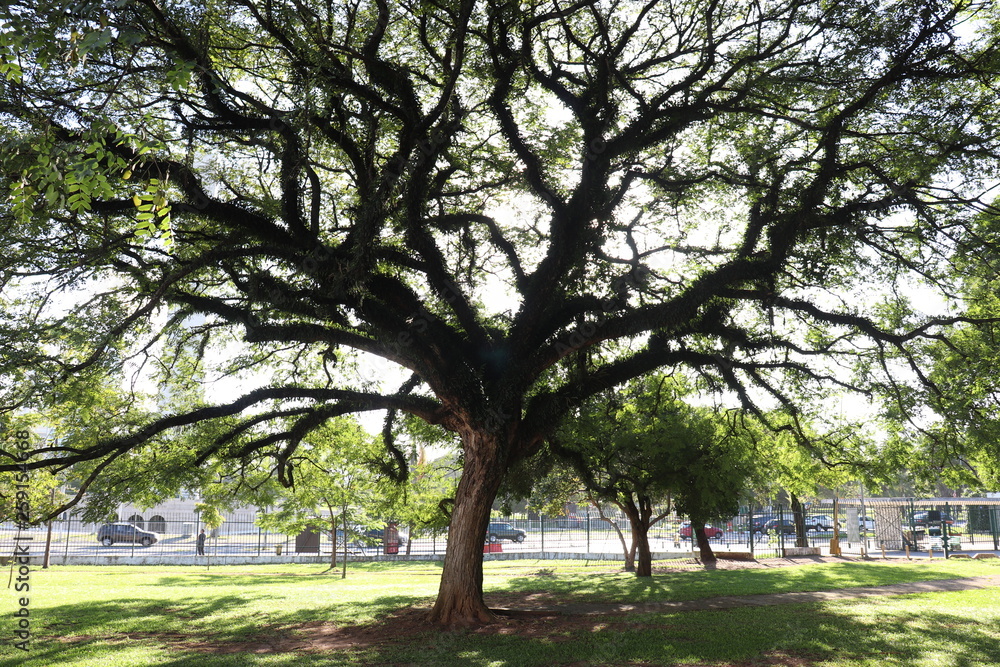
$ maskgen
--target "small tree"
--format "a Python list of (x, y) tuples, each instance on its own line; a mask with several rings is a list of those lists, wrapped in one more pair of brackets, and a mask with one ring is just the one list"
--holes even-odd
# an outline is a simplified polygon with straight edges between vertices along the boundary
[(668, 514), (671, 491), (682, 488), (692, 508), (711, 507), (695, 486), (682, 484), (681, 480), (691, 479), (693, 485), (703, 474), (687, 478), (678, 477), (683, 469), (693, 469), (701, 454), (715, 439), (715, 426), (709, 414), (686, 404), (681, 398), (690, 391), (684, 382), (672, 376), (660, 376), (632, 382), (623, 392), (610, 392), (586, 405), (576, 418), (564, 426), (553, 440), (553, 450), (571, 462), (592, 497), (614, 504), (627, 516), (631, 524), (632, 546), (626, 550), (626, 570), (632, 566), (632, 554), (637, 555), (636, 576), (651, 576), (651, 552), (648, 539), (649, 529)]
[(447, 509), (457, 487), (457, 479), (446, 470), (431, 463), (418, 463), (413, 467), (410, 482), (405, 488), (405, 493), (400, 495), (397, 502), (389, 509), (390, 513), (410, 529), (406, 550), (409, 555), (414, 538), (429, 533), (436, 533), (446, 530), (450, 519), (450, 514)]
[[(218, 538), (218, 530), (224, 522), (224, 518), (218, 506), (210, 502), (204, 502), (195, 504), (195, 510), (199, 513), (201, 523), (209, 528), (209, 535), (216, 540), (216, 545)], [(210, 569), (211, 557), (211, 550), (206, 549), (206, 566)]]
[(754, 471), (745, 431), (741, 427), (740, 413), (733, 411), (734, 418), (727, 423), (717, 414), (704, 414), (706, 424), (690, 438), (679, 443), (680, 447), (670, 452), (672, 471), (669, 485), (673, 489), (676, 512), (690, 516), (693, 536), (699, 548), (701, 560), (708, 563), (717, 561), (704, 528), (709, 521), (729, 519), (738, 513), (740, 500)]
[(342, 578), (346, 578), (347, 549), (356, 524), (367, 525), (395, 501), (400, 492), (397, 486), (381, 475), (372, 461), (377, 458), (380, 445), (352, 419), (341, 418), (329, 422), (311, 436), (308, 442), (297, 452), (295, 464), (297, 472), (293, 484), (287, 488), (276, 483), (267, 471), (257, 472), (265, 478), (254, 494), (257, 503), (276, 508), (257, 519), (260, 526), (289, 534), (310, 530), (329, 533), (332, 543), (330, 571), (337, 567), (337, 546), (343, 546)]

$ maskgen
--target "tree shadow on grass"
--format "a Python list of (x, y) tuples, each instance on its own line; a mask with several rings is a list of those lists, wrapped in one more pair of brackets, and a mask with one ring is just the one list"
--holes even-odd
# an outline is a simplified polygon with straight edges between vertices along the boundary
[(642, 578), (626, 573), (607, 573), (564, 575), (555, 578), (537, 575), (507, 579), (502, 586), (506, 594), (528, 594), (542, 592), (564, 604), (595, 601), (626, 604), (644, 602), (688, 600), (711, 596), (732, 595), (748, 595), (802, 591), (822, 591), (853, 587), (875, 586), (917, 581), (960, 578), (964, 576), (945, 566), (927, 566), (917, 569), (876, 562), (853, 562), (764, 569), (731, 570), (709, 569), (664, 573)]
[(413, 638), (403, 646), (372, 646), (367, 654), (372, 664), (402, 664), (477, 667), (493, 664), (524, 665), (623, 666), (637, 664), (662, 665), (786, 665), (800, 667), (818, 664), (857, 665), (874, 660), (887, 667), (909, 667), (915, 664), (934, 664), (946, 667), (989, 667), (1000, 664), (1000, 615), (981, 619), (945, 611), (900, 611), (889, 603), (886, 618), (870, 613), (852, 614), (858, 604), (879, 606), (879, 602), (789, 605), (778, 608), (748, 608), (664, 614), (626, 614), (595, 617), (554, 617), (506, 621), (491, 629), (452, 633), (435, 633)]
[[(648, 665), (782, 665), (807, 667), (821, 661), (852, 666), (874, 659), (886, 667), (906, 667), (927, 662), (948, 667), (984, 667), (1000, 664), (1000, 612), (990, 605), (995, 589), (938, 594), (688, 612), (545, 616), (503, 619), (495, 625), (467, 631), (439, 632), (426, 625), (427, 606), (415, 607), (412, 596), (389, 595), (358, 603), (365, 616), (384, 620), (357, 626), (338, 626), (325, 620), (335, 616), (334, 607), (283, 610), (277, 605), (264, 613), (241, 615), (236, 613), (247, 601), (237, 595), (195, 602), (150, 600), (106, 601), (46, 609), (45, 624), (37, 627), (31, 667), (57, 664), (93, 654), (96, 659), (77, 664), (98, 664), (137, 642), (156, 647), (166, 657), (151, 664), (173, 667), (248, 665), (453, 665), (459, 667), (558, 665), (587, 666)], [(217, 615), (215, 622), (198, 621)]]
[[(134, 648), (139, 644), (174, 653), (188, 654), (155, 665), (241, 665), (256, 664), (246, 656), (272, 656), (299, 651), (312, 644), (312, 638), (320, 629), (329, 636), (325, 645), (352, 645), (337, 640), (338, 625), (327, 621), (337, 616), (333, 607), (285, 610), (280, 607), (287, 599), (255, 593), (253, 600), (274, 599), (274, 607), (264, 612), (240, 614), (240, 609), (247, 605), (247, 598), (233, 595), (195, 601), (138, 599), (93, 601), (46, 608), (35, 617), (31, 650), (9, 664), (45, 666), (64, 663), (85, 664), (114, 664), (107, 661), (120, 650)], [(426, 599), (412, 596), (383, 596), (362, 602), (351, 602), (352, 606), (362, 610), (361, 617), (384, 617)], [(288, 662), (269, 660), (267, 664), (313, 664), (297, 658)], [(0, 666), (6, 664), (0, 651)], [(358, 629), (363, 634), (367, 625)]]

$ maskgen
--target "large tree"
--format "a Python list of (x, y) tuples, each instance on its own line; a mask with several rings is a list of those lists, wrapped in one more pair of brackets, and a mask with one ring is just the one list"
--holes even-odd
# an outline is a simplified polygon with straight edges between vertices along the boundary
[[(0, 134), (3, 182), (12, 195), (2, 210), (0, 370), (3, 411), (45, 411), (88, 388), (114, 387), (116, 417), (76, 429), (56, 446), (39, 446), (30, 467), (76, 468), (82, 493), (151, 483), (163, 494), (211, 462), (228, 462), (236, 472), (262, 466), (292, 485), (296, 449), (311, 431), (338, 415), (371, 411), (413, 415), (457, 434), (463, 460), (434, 622), (445, 625), (487, 622), (494, 618), (482, 600), (482, 544), (493, 499), (507, 470), (535, 452), (564, 415), (587, 397), (667, 365), (685, 365), (731, 390), (751, 411), (835, 384), (861, 390), (912, 376), (886, 352), (907, 356), (913, 341), (939, 333), (948, 315), (899, 316), (906, 282), (947, 289), (949, 252), (969, 242), (965, 222), (980, 206), (980, 180), (995, 168), (996, 11), (991, 1), (633, 0), (441, 2), (213, 0), (209, 2), (10, 0), (0, 11)], [(402, 476), (407, 459), (387, 436), (384, 470)], [(158, 407), (142, 397), (143, 384), (160, 382), (173, 398)], [(219, 378), (239, 380), (200, 394), (190, 385)]]

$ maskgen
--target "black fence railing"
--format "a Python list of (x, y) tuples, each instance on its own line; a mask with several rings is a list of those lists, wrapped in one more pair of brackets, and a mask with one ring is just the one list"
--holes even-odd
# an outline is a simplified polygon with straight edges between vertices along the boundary
[[(217, 530), (207, 529), (196, 514), (135, 515), (111, 529), (108, 525), (85, 523), (74, 517), (51, 522), (51, 531), (44, 525), (20, 532), (11, 524), (0, 525), (0, 557), (14, 553), (15, 544), (30, 544), (30, 554), (41, 555), (48, 541), (51, 563), (71, 562), (74, 557), (115, 556), (179, 557), (196, 555), (200, 530), (206, 529), (205, 555), (243, 557), (307, 554), (330, 556), (333, 549), (350, 557), (388, 555), (434, 555), (446, 553), (447, 541), (445, 533), (421, 533), (400, 525), (398, 543), (393, 544), (383, 529), (349, 531), (346, 542), (341, 532), (322, 531), (317, 534), (288, 535), (261, 529), (253, 513), (231, 513)], [(829, 554), (832, 546), (849, 555), (904, 551), (1000, 550), (1000, 505), (927, 504), (916, 500), (870, 501), (845, 505), (814, 505), (805, 512), (801, 536), (790, 507), (779, 504), (747, 508), (739, 515), (705, 528), (714, 552), (748, 552), (758, 558), (781, 557), (802, 544)], [(618, 558), (631, 541), (629, 520), (618, 511), (583, 510), (574, 516), (550, 517), (524, 514), (492, 518), (483, 552), (518, 552), (528, 554), (587, 554), (605, 558)], [(652, 553), (665, 557), (684, 556), (697, 547), (687, 518), (670, 514), (652, 527), (648, 534)]]

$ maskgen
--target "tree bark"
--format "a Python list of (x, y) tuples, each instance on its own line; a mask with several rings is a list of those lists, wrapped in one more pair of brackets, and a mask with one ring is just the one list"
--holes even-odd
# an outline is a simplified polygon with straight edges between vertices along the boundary
[(791, 494), (791, 504), (796, 535), (796, 547), (808, 547), (808, 542), (806, 534), (804, 508), (798, 498), (795, 494)]
[(345, 503), (343, 510), (343, 525), (344, 545), (342, 571), (342, 579), (346, 579), (346, 574), (348, 551), (348, 509)]
[(487, 442), (485, 436), (466, 436), (462, 435), (465, 446), (465, 463), (455, 496), (455, 500), (448, 535), (448, 541), (438, 596), (429, 617), (430, 623), (447, 628), (476, 626), (494, 622), (496, 618), (486, 605), (483, 598), (483, 547), (492, 506), (504, 474), (503, 464), (496, 455), (498, 442)]
[(648, 539), (648, 526), (642, 525), (634, 529), (637, 547), (636, 570), (636, 577), (649, 577), (652, 575), (651, 564), (651, 552)]
[(700, 552), (700, 560), (704, 563), (713, 563), (717, 562), (705, 529), (704, 523), (700, 523), (696, 525), (692, 522), (693, 531), (696, 537), (697, 544)]
[(331, 512), (331, 522), (330, 526), (332, 538), (331, 560), (330, 567), (331, 572), (336, 570), (337, 564), (337, 516)]
[(635, 572), (637, 577), (648, 577), (652, 576), (651, 563), (651, 552), (648, 539), (649, 523), (651, 512), (647, 511), (644, 503), (640, 508), (632, 503), (623, 503), (622, 507), (630, 521), (635, 559)]

